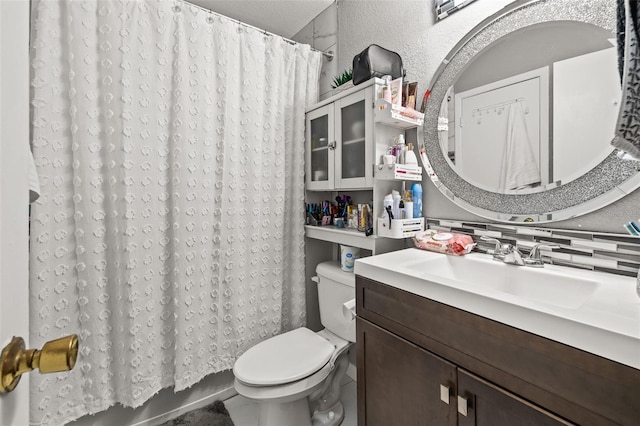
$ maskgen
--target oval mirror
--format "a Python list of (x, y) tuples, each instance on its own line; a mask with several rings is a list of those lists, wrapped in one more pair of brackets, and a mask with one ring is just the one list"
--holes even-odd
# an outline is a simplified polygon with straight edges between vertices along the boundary
[(566, 219), (598, 209), (620, 198), (640, 186), (640, 177), (636, 162), (621, 160), (610, 145), (619, 108), (620, 80), (618, 75), (615, 28), (615, 3), (604, 0), (585, 2), (574, 0), (522, 0), (513, 3), (480, 24), (459, 42), (445, 59), (432, 80), (425, 116), (424, 141), (421, 151), (423, 163), (434, 184), (450, 199), (460, 206), (483, 217), (504, 222), (546, 222)]

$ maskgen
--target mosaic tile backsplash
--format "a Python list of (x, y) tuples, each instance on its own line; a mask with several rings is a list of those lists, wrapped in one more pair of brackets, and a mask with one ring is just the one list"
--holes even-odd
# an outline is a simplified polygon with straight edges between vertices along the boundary
[(446, 231), (471, 235), (477, 243), (476, 250), (480, 252), (495, 248), (493, 243), (481, 240), (480, 237), (485, 236), (498, 239), (503, 243), (509, 243), (517, 247), (525, 256), (534, 245), (539, 243), (560, 246), (551, 250), (542, 248), (541, 253), (544, 262), (554, 264), (635, 277), (640, 267), (640, 238), (608, 233), (597, 233), (546, 228), (539, 228), (506, 224), (494, 224), (454, 221), (438, 219), (427, 219), (427, 229)]

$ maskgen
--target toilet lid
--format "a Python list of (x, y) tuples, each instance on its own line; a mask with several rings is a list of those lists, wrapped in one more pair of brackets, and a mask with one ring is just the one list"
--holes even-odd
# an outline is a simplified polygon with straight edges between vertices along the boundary
[(238, 358), (233, 368), (234, 376), (243, 383), (251, 385), (275, 385), (289, 383), (306, 377), (316, 372), (328, 362), (334, 352), (334, 346), (326, 340), (307, 328), (302, 327), (268, 339), (251, 348)]

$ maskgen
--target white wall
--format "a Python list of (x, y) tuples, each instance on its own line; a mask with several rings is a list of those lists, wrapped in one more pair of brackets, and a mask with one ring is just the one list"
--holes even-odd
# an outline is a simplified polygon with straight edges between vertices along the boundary
[(409, 81), (418, 81), (418, 92), (422, 96), (441, 61), (455, 44), (471, 29), (485, 18), (509, 3), (513, 0), (482, 0), (474, 2), (441, 21), (435, 23), (433, 0), (338, 0), (338, 69), (350, 68), (354, 56), (371, 44), (377, 44), (387, 49), (398, 52), (401, 56)]
[[(0, 169), (1, 173), (0, 186), (0, 351), (15, 336), (23, 337), (29, 345), (28, 280), (28, 195), (27, 164), (29, 145), (29, 63), (28, 59), (29, 21), (29, 0), (0, 1)], [(28, 423), (29, 403), (29, 376), (25, 375), (12, 393), (0, 395), (0, 426), (24, 425)]]
[(331, 84), (335, 76), (342, 72), (345, 68), (338, 68), (337, 54), (338, 44), (337, 46), (338, 27), (337, 4), (335, 1), (326, 9), (310, 22), (291, 39), (300, 43), (308, 44), (320, 51), (327, 52), (332, 51), (335, 55), (333, 60), (324, 59), (320, 75), (319, 88), (319, 97), (321, 101), (332, 95), (332, 89)]
[[(418, 94), (422, 97), (441, 61), (462, 37), (476, 25), (511, 2), (513, 0), (480, 0), (472, 3), (439, 22), (435, 22), (433, 10), (434, 0), (338, 0), (338, 70), (350, 67), (354, 56), (372, 43), (400, 53), (409, 80), (418, 82)], [(637, 219), (640, 214), (640, 189), (603, 209), (569, 220), (553, 223), (545, 226), (557, 228), (578, 229), (604, 232), (625, 233), (622, 224)], [(489, 221), (468, 212), (449, 202), (426, 176), (423, 183), (424, 213), (426, 217), (483, 222)]]

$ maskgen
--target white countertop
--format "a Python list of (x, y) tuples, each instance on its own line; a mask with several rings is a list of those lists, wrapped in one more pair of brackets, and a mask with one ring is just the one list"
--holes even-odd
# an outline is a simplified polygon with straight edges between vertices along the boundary
[[(430, 262), (436, 260), (442, 262), (442, 257), (447, 255), (411, 248), (356, 260), (354, 270), (356, 274), (426, 298), (554, 340), (635, 368), (640, 370), (640, 298), (636, 292), (636, 279), (617, 275), (552, 265), (546, 265), (536, 273), (545, 273), (598, 283), (586, 299), (575, 307), (556, 306), (552, 303), (531, 300), (441, 275), (433, 267), (430, 273)], [(453, 261), (458, 269), (469, 263), (471, 269), (481, 265), (494, 268), (517, 268), (534, 269), (527, 267), (508, 265), (493, 261), (488, 254), (472, 253), (456, 259), (446, 259)], [(518, 271), (498, 269), (498, 271), (513, 273)], [(554, 294), (549, 294), (551, 302)]]

